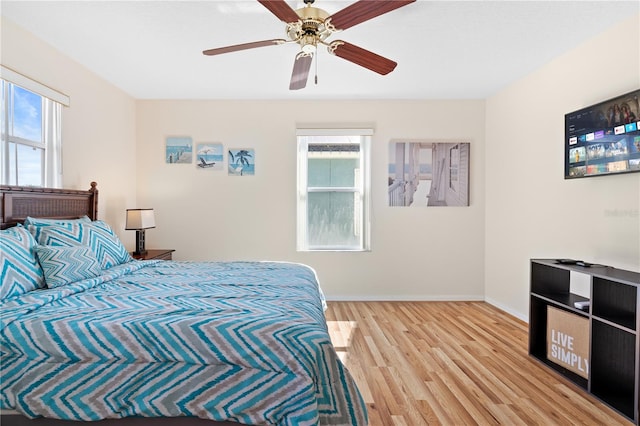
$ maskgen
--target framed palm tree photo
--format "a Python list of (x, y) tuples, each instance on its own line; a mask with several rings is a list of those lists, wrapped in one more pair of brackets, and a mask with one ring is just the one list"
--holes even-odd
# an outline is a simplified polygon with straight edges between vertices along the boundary
[(255, 153), (254, 149), (242, 148), (244, 149), (229, 149), (228, 154), (228, 175), (239, 176), (255, 175)]

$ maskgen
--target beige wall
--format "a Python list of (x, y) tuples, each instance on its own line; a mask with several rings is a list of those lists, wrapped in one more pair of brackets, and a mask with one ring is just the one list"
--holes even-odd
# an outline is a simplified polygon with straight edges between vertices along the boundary
[[(305, 262), (315, 268), (328, 299), (483, 299), (484, 197), (484, 101), (338, 101), (332, 102), (268, 101), (137, 101), (138, 199), (141, 206), (156, 209), (157, 228), (147, 232), (148, 246), (176, 248), (175, 258), (199, 260), (267, 259)], [(373, 125), (375, 132), (372, 145), (372, 251), (364, 253), (296, 253), (296, 123), (358, 127)], [(471, 207), (392, 208), (387, 206), (387, 178), (389, 140), (402, 138), (441, 141), (461, 140), (471, 143)], [(256, 176), (237, 177), (221, 172), (199, 169), (193, 164), (166, 164), (164, 157), (165, 136), (191, 136), (195, 142), (221, 142), (225, 148), (255, 148)]]
[[(301, 261), (315, 267), (329, 298), (386, 299), (479, 299), (483, 298), (484, 192), (484, 101), (458, 101), (390, 102), (364, 101), (308, 102), (260, 101), (232, 102), (136, 101), (29, 33), (2, 18), (2, 64), (71, 96), (71, 107), (64, 110), (64, 186), (83, 189), (94, 179), (100, 188), (100, 217), (109, 222), (130, 249), (133, 245), (133, 232), (124, 232), (124, 209), (132, 207), (155, 207), (158, 227), (147, 232), (148, 246), (176, 248), (176, 259), (267, 259)], [(311, 123), (322, 125), (373, 126), (375, 130), (372, 157), (373, 186), (372, 251), (365, 253), (296, 253), (295, 248), (296, 157), (295, 134), (296, 123)], [(389, 140), (403, 138), (436, 141), (464, 140), (471, 143), (471, 207), (458, 208), (388, 208), (386, 195)], [(239, 178), (197, 169), (194, 165), (167, 165), (164, 161), (164, 140), (167, 135), (188, 135), (199, 141), (221, 142), (226, 147), (254, 147), (258, 159), (256, 176)]]
[[(337, 101), (333, 102), (241, 101), (136, 101), (43, 42), (2, 18), (2, 64), (71, 96), (71, 106), (64, 111), (64, 186), (84, 189), (94, 179), (100, 187), (100, 216), (114, 226), (129, 248), (133, 246), (133, 233), (124, 231), (124, 209), (131, 207), (155, 207), (158, 227), (147, 232), (148, 246), (176, 248), (176, 259), (267, 259), (301, 261), (315, 267), (329, 299), (462, 299), (483, 298), (525, 319), (528, 311), (528, 260), (532, 257), (573, 257), (635, 270), (640, 270), (640, 175), (632, 175), (563, 181), (563, 119), (564, 113), (639, 87), (638, 18), (614, 28), (574, 50), (484, 101)], [(298, 124), (374, 126), (373, 151), (372, 251), (367, 253), (296, 253), (295, 248), (295, 129)], [(386, 196), (388, 144), (391, 139), (442, 141), (460, 140), (471, 142), (471, 206), (458, 208), (388, 208)], [(199, 171), (194, 165), (167, 165), (164, 161), (164, 138), (169, 135), (191, 135), (195, 142), (222, 142), (225, 148), (250, 147), (257, 152), (257, 171), (254, 177), (230, 177), (224, 172)], [(602, 53), (617, 60), (615, 67), (603, 59)]]
[(633, 174), (572, 180), (563, 180), (564, 156), (564, 114), (630, 91), (640, 87), (640, 23), (637, 16), (585, 43), (488, 99), (486, 106), (486, 261), (485, 294), (487, 300), (523, 318), (528, 316), (529, 258), (573, 258), (640, 271), (640, 174)]
[(91, 181), (96, 181), (100, 192), (99, 203), (99, 217), (110, 223), (126, 244), (133, 244), (134, 236), (124, 230), (125, 208), (135, 206), (136, 195), (135, 103), (132, 98), (31, 34), (2, 17), (1, 38), (1, 61), (3, 65), (70, 96), (70, 107), (63, 109), (63, 185), (68, 188), (79, 189), (89, 189)]

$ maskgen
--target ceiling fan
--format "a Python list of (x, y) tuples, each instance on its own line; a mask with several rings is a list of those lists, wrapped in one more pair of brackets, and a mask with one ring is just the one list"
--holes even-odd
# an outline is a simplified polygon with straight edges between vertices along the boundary
[(330, 41), (325, 40), (333, 33), (346, 29), (411, 3), (417, 0), (360, 0), (341, 10), (331, 15), (321, 9), (312, 6), (315, 0), (304, 0), (305, 7), (295, 10), (290, 7), (284, 0), (257, 0), (278, 18), (286, 24), (286, 34), (289, 39), (275, 39), (259, 41), (206, 50), (202, 54), (211, 56), (226, 53), (255, 48), (288, 43), (298, 43), (302, 49), (295, 57), (289, 90), (298, 90), (306, 87), (309, 72), (313, 57), (319, 45), (325, 45), (330, 53), (382, 75), (386, 75), (395, 69), (397, 63), (353, 44), (340, 40)]

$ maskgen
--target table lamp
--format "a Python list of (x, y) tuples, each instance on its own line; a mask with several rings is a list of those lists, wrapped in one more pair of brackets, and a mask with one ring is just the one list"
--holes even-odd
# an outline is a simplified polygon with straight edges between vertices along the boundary
[(125, 230), (136, 230), (136, 249), (133, 255), (142, 255), (146, 253), (145, 244), (145, 230), (155, 227), (154, 209), (151, 208), (147, 209), (126, 209), (126, 223)]

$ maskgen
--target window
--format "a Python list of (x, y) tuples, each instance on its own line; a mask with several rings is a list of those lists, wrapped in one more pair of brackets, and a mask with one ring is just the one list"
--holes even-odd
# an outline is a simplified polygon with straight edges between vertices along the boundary
[(62, 104), (42, 94), (53, 94), (53, 97), (60, 97), (68, 106), (68, 98), (2, 66), (2, 79), (0, 79), (0, 91), (2, 99), (0, 123), (2, 136), (0, 143), (0, 183), (11, 185), (61, 187), (61, 120)]
[(331, 250), (360, 251), (369, 250), (369, 190), (370, 184), (369, 161), (370, 129), (333, 130), (329, 129), (298, 129), (298, 214), (297, 245), (299, 251)]

